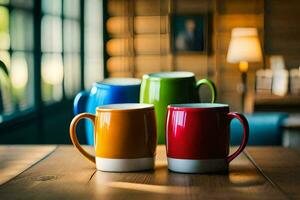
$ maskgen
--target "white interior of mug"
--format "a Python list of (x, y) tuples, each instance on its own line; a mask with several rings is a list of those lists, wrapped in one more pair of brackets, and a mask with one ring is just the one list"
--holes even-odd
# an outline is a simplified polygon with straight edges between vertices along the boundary
[(110, 104), (97, 107), (97, 109), (106, 110), (131, 110), (142, 109), (153, 108), (155, 107), (151, 104), (134, 103), (123, 103), (121, 104)]
[(191, 72), (178, 71), (176, 72), (167, 72), (153, 73), (149, 74), (150, 77), (163, 78), (181, 78), (194, 77), (194, 74)]
[(170, 104), (169, 107), (173, 107), (186, 108), (217, 108), (228, 107), (230, 106), (226, 104), (212, 103), (190, 103), (186, 104)]
[(128, 85), (139, 85), (141, 84), (141, 80), (140, 79), (132, 78), (109, 78), (107, 79), (102, 80), (104, 81), (99, 82), (100, 84), (117, 85), (123, 86)]

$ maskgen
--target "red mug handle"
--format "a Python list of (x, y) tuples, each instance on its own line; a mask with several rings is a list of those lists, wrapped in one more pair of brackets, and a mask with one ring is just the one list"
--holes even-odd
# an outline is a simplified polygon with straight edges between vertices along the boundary
[(235, 118), (239, 120), (243, 127), (243, 137), (242, 142), (237, 150), (231, 155), (227, 157), (227, 162), (229, 163), (234, 159), (243, 151), (246, 146), (248, 142), (249, 134), (249, 127), (248, 122), (244, 115), (240, 113), (232, 112), (231, 112), (227, 114), (229, 120), (228, 123), (229, 123)]

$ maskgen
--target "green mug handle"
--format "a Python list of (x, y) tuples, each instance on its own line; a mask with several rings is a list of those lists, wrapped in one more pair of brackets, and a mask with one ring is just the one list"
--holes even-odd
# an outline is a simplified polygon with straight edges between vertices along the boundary
[(215, 84), (210, 80), (208, 79), (202, 79), (198, 81), (197, 81), (196, 85), (197, 89), (199, 89), (201, 85), (206, 85), (208, 86), (210, 90), (212, 95), (211, 99), (211, 103), (214, 103), (216, 101), (217, 93)]

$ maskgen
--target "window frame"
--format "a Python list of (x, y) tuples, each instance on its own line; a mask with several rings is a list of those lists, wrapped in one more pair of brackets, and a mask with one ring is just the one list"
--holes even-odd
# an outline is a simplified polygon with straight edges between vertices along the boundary
[[(43, 54), (41, 46), (41, 24), (43, 15), (45, 15), (42, 11), (42, 0), (34, 0), (33, 10), (25, 8), (18, 6), (12, 6), (10, 1), (8, 5), (2, 5), (8, 8), (10, 15), (12, 9), (15, 8), (23, 10), (28, 10), (33, 11), (33, 28), (34, 40), (33, 49), (34, 69), (33, 73), (34, 79), (34, 105), (32, 109), (25, 110), (17, 114), (12, 114), (8, 116), (4, 121), (0, 122), (0, 135), (5, 134), (6, 130), (20, 128), (29, 123), (36, 123), (39, 133), (39, 137), (38, 139), (39, 143), (45, 143), (43, 133), (43, 122), (46, 117), (55, 115), (57, 113), (54, 111), (65, 109), (73, 104), (73, 99), (66, 98), (64, 84), (64, 77), (62, 83), (63, 91), (63, 95), (60, 101), (49, 104), (43, 101), (42, 94), (41, 62), (42, 54)], [(80, 26), (80, 71), (81, 75), (80, 86), (80, 90), (84, 90), (84, 62), (85, 58), (84, 45), (84, 7), (85, 5), (84, 0), (79, 0), (80, 10), (79, 22)], [(104, 15), (103, 18), (105, 24), (107, 19), (106, 10), (107, 0), (102, 0), (102, 7)], [(62, 12), (60, 16), (62, 23), (62, 27), (64, 24), (64, 19), (68, 19), (64, 14), (63, 10), (64, 8), (64, 0), (60, 0), (62, 1)], [(106, 71), (106, 63), (104, 58), (104, 62), (103, 64), (105, 77), (109, 76)], [(104, 42), (107, 40), (104, 27), (104, 31), (103, 38)], [(11, 46), (8, 51), (11, 57), (12, 51)], [(62, 57), (64, 60), (64, 51), (62, 51)], [(64, 43), (64, 39), (62, 36), (62, 46)], [(102, 52), (106, 52), (104, 48)], [(102, 56), (106, 58), (106, 54)], [(62, 35), (64, 30), (62, 28)]]

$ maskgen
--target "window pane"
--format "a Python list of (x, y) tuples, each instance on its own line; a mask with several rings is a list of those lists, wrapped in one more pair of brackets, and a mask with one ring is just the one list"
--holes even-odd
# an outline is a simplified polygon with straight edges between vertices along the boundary
[(9, 49), (10, 44), (9, 29), (9, 12), (7, 8), (0, 6), (0, 49)]
[(79, 19), (80, 17), (80, 1), (78, 0), (64, 0), (64, 16), (71, 18)]
[(42, 18), (42, 37), (41, 35), (42, 43), (42, 51), (45, 52), (62, 52), (62, 22), (60, 18), (58, 17), (48, 16), (46, 16)]
[(70, 98), (73, 98), (75, 94), (79, 91), (80, 91), (81, 74), (80, 71), (80, 54), (64, 54), (64, 75), (65, 73), (64, 81), (64, 85), (66, 96)]
[(85, 0), (85, 10), (84, 23), (85, 25), (84, 30), (85, 34), (84, 38), (85, 44), (85, 57), (84, 61), (85, 71), (84, 75), (85, 77), (85, 88), (90, 88), (92, 83), (103, 79), (104, 75), (103, 74), (104, 69), (103, 62), (103, 34), (102, 29), (103, 31), (102, 10), (102, 1), (94, 0)]
[(11, 0), (11, 4), (14, 6), (20, 7), (23, 8), (33, 8), (34, 2), (34, 0)]
[(8, 4), (9, 2), (9, 0), (0, 0), (0, 4)]
[(0, 59), (3, 63), (4, 61), (4, 63), (9, 70), (10, 66), (10, 56), (8, 51), (0, 51)]
[(33, 106), (34, 104), (34, 92), (33, 59), (33, 54), (29, 53), (17, 52), (12, 53), (12, 58), (10, 72), (10, 76), (12, 87), (14, 97), (19, 110), (24, 110)]
[(31, 14), (30, 13), (19, 10), (13, 10), (11, 14), (11, 38), (12, 48), (15, 50), (33, 50), (33, 18)]
[(77, 21), (73, 20), (64, 20), (64, 51), (69, 52), (80, 52), (80, 25)]
[(52, 102), (59, 101), (62, 99), (63, 93), (62, 80), (63, 82), (63, 66), (62, 55), (60, 54), (43, 54), (42, 57), (42, 70), (41, 68), (42, 74), (42, 96), (44, 101), (47, 102)]
[[(34, 87), (33, 64), (33, 54), (31, 53), (17, 52), (13, 52), (10, 63), (9, 72), (9, 76), (1, 71), (0, 72), (0, 90), (1, 95), (0, 104), (0, 118), (11, 115), (12, 114), (17, 115), (21, 111), (33, 108), (34, 104)], [(9, 54), (4, 52), (0, 52), (0, 59), (6, 60), (9, 59)]]
[(0, 51), (0, 60), (4, 62), (7, 68), (6, 70), (5, 70), (1, 68), (0, 71), (0, 123), (2, 120), (2, 115), (6, 115), (12, 112), (13, 112), (14, 106), (13, 99), (11, 91), (11, 87), (9, 78), (7, 72), (10, 68), (10, 59), (9, 52), (5, 51)]
[(61, 15), (62, 8), (62, 4), (61, 0), (42, 0), (42, 12), (49, 14), (56, 15)]
[(8, 115), (12, 113), (13, 113), (14, 109), (14, 104), (13, 97), (11, 91), (11, 85), (6, 84), (4, 84), (8, 82), (6, 81), (1, 77), (0, 82), (1, 83), (0, 88), (0, 122), (3, 121), (3, 116)]
[(9, 2), (9, 0), (0, 0), (0, 4), (8, 4)]

